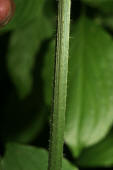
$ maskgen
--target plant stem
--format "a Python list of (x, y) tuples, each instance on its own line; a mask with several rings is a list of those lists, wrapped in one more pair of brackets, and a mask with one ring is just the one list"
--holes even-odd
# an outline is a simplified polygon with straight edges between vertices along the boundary
[(68, 60), (69, 42), (70, 22), (70, 16), (71, 0), (59, 0), (58, 3), (58, 19), (57, 38), (56, 50), (55, 67), (54, 87), (53, 104), (53, 110), (51, 124), (51, 131), (50, 142), (49, 159), (48, 170), (61, 170), (62, 166), (63, 149), (64, 137), (65, 119), (66, 103), (67, 89), (67, 85), (68, 65)]

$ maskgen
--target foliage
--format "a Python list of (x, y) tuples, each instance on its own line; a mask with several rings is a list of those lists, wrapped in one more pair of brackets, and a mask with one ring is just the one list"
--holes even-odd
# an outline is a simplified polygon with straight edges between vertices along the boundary
[[(0, 110), (1, 114), (0, 119), (0, 136), (1, 150), (0, 170), (17, 170), (21, 169), (26, 170), (43, 170), (47, 169), (48, 152), (44, 149), (48, 149), (49, 129), (48, 129), (51, 110), (53, 88), (54, 68), (56, 27), (57, 1), (47, 0), (15, 0), (16, 6), (16, 12), (14, 17), (8, 25), (0, 30), (0, 56), (1, 60), (0, 65), (1, 91), (1, 105)], [(72, 160), (67, 151), (64, 148), (64, 155), (69, 160), (63, 160), (63, 170), (76, 170), (76, 164), (79, 168), (83, 167), (87, 168), (100, 167), (113, 167), (113, 137), (112, 133), (113, 119), (113, 38), (113, 26), (112, 22), (113, 16), (113, 0), (72, 0), (70, 48), (68, 81), (66, 118), (65, 137), (65, 145), (69, 150), (73, 158), (74, 166), (71, 162)]]
[[(14, 143), (8, 143), (6, 149), (6, 153), (2, 161), (2, 168), (5, 170), (9, 169), (14, 170), (22, 169), (25, 170), (36, 170), (38, 169), (43, 170), (47, 169), (48, 159), (48, 154), (46, 150), (39, 148), (32, 147), (30, 146), (26, 146)], [(63, 166), (62, 170), (77, 170), (74, 166), (69, 163), (65, 158), (63, 161)]]

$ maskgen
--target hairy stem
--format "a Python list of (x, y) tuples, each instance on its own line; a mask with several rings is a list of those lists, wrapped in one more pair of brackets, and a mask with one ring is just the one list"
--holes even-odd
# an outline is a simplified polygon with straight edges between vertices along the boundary
[(68, 65), (68, 61), (69, 41), (70, 21), (70, 14), (71, 0), (59, 0), (58, 3), (58, 18), (57, 37), (56, 51), (55, 66), (55, 70), (54, 87), (53, 106), (53, 110), (51, 124), (51, 131), (50, 142), (49, 159), (48, 170), (61, 170), (62, 166), (63, 148), (64, 138), (65, 118), (66, 105), (67, 87), (67, 83)]

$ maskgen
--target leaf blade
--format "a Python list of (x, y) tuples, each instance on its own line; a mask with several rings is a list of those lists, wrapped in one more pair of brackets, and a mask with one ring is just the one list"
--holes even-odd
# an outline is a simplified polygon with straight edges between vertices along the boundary
[[(7, 63), (9, 74), (12, 80), (16, 87), (18, 93), (21, 98), (23, 98), (29, 95), (32, 89), (33, 83), (33, 77), (32, 72), (33, 74), (33, 69), (35, 62), (35, 58), (36, 54), (40, 48), (41, 44), (43, 41), (45, 39), (52, 36), (52, 26), (51, 24), (43, 14), (42, 12), (39, 17), (32, 21), (30, 25), (21, 29), (17, 29), (12, 35), (11, 39), (9, 43), (9, 48), (7, 58)], [(41, 23), (39, 22), (41, 19)], [(42, 33), (43, 30), (43, 35)]]
[(84, 150), (83, 151), (78, 159), (78, 163), (80, 166), (89, 167), (111, 167), (113, 164), (113, 135), (112, 130), (104, 139), (95, 145), (94, 145), (91, 147), (87, 148)]
[[(112, 39), (107, 32), (90, 20), (83, 15), (76, 24), (77, 25), (73, 25), (71, 42), (70, 47), (69, 69), (68, 82), (68, 88), (67, 105), (66, 118), (65, 141), (71, 150), (75, 158), (79, 155), (83, 148), (93, 145), (103, 139), (109, 131), (111, 127), (113, 122), (112, 104), (112, 100), (113, 92), (112, 94), (113, 85), (113, 81), (112, 77), (113, 71), (112, 67), (113, 59), (112, 54), (113, 56), (113, 43)], [(52, 89), (51, 85), (52, 83), (53, 63), (53, 59), (52, 54), (55, 46), (52, 41), (49, 47), (47, 56), (45, 56), (45, 64), (43, 70), (42, 76), (44, 81), (44, 86), (46, 96), (45, 100), (48, 105), (52, 104), (51, 103), (52, 97)]]
[(108, 132), (112, 124), (113, 120), (113, 115), (111, 111), (112, 109), (112, 81), (113, 83), (112, 77), (113, 69), (112, 71), (111, 63), (113, 62), (113, 58), (112, 56), (113, 52), (112, 48), (113, 46), (113, 42), (111, 38), (107, 33), (94, 23), (85, 17), (81, 17), (77, 25), (73, 34), (72, 48), (70, 52), (69, 73), (69, 84), (67, 102), (67, 116), (66, 131), (65, 138), (67, 143), (71, 148), (75, 156), (79, 155), (80, 151), (83, 148), (92, 145), (96, 143), (104, 137)]
[[(29, 170), (45, 170), (47, 169), (48, 159), (48, 154), (46, 150), (39, 148), (28, 146), (26, 146), (14, 143), (10, 144), (7, 145), (6, 149), (6, 153), (3, 159), (3, 169), (6, 170), (20, 170), (18, 169)], [(77, 170), (77, 168), (69, 163), (67, 160), (64, 160), (63, 163), (63, 170)]]

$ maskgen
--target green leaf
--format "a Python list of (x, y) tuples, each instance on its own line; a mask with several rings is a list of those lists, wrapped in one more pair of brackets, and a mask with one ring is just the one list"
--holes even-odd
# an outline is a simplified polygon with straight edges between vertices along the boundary
[[(90, 146), (103, 139), (108, 132), (113, 122), (113, 113), (112, 111), (113, 107), (112, 102), (113, 104), (113, 69), (112, 65), (113, 61), (113, 43), (112, 39), (107, 32), (85, 17), (81, 17), (76, 25), (73, 26), (71, 42), (69, 65), (68, 86), (67, 107), (66, 116), (66, 120), (65, 141), (70, 148), (74, 156), (78, 156), (83, 148)], [(53, 63), (52, 65), (54, 59), (53, 55), (54, 45), (52, 42), (48, 49), (48, 53), (45, 57), (45, 63), (42, 76), (43, 77), (46, 97), (46, 102), (49, 106), (51, 104), (52, 94), (52, 87), (53, 67)]]
[[(31, 1), (32, 0), (14, 0), (16, 5), (15, 15), (14, 16), (12, 20), (7, 26), (2, 29), (1, 28), (1, 32), (3, 31), (7, 31), (13, 29), (23, 27), (23, 25), (30, 23), (31, 23), (32, 19), (38, 16), (39, 14), (40, 16), (40, 13), (43, 7), (44, 1), (45, 0), (37, 0), (39, 1), (35, 0)], [(27, 25), (26, 25), (27, 27), (29, 26)]]
[(52, 30), (52, 26), (51, 24), (43, 14), (42, 12), (39, 16), (32, 21), (29, 26), (24, 27), (20, 29), (18, 29), (12, 34), (11, 39), (9, 43), (9, 48), (7, 58), (8, 66), (8, 70), (12, 80), (15, 85), (17, 89), (17, 91), (20, 97), (23, 98), (29, 95), (32, 89), (33, 83), (33, 75), (32, 75), (35, 62), (35, 58), (36, 54), (40, 48), (42, 41), (51, 36), (52, 36), (53, 31)]
[[(44, 115), (48, 113), (47, 112), (45, 106), (41, 103), (37, 108), (37, 103), (40, 103), (40, 98), (39, 89), (40, 87), (38, 83), (40, 82), (40, 73), (36, 73), (38, 71), (35, 71), (35, 76), (34, 75), (34, 70), (36, 58), (40, 57), (38, 54), (39, 51), (43, 41), (52, 36), (53, 31), (52, 28), (52, 23), (50, 23), (50, 20), (46, 18), (42, 11), (38, 17), (33, 20), (29, 26), (18, 29), (13, 32), (9, 43), (9, 49), (7, 55), (7, 61), (8, 71), (12, 81), (14, 84), (17, 90), (19, 97), (24, 100), (19, 100), (17, 96), (15, 95), (14, 90), (10, 91), (11, 95), (7, 96), (7, 99), (4, 110), (3, 110), (0, 121), (0, 137), (1, 137), (3, 141), (17, 141), (26, 143), (27, 142), (31, 142), (35, 137), (39, 135), (40, 132), (44, 126), (45, 121), (47, 120), (47, 116)], [(37, 68), (40, 64), (40, 62), (37, 66)]]
[(71, 45), (70, 54), (69, 69), (68, 92), (67, 101), (66, 128), (65, 139), (67, 143), (71, 149), (74, 156), (78, 156), (82, 148), (90, 146), (96, 143), (106, 136), (113, 122), (113, 111), (112, 113), (113, 107), (113, 69), (112, 65), (113, 61), (113, 43), (112, 39), (107, 32), (90, 20), (85, 17), (81, 17), (78, 22), (73, 28), (72, 38)]
[[(21, 170), (19, 169), (26, 170), (47, 170), (48, 158), (48, 154), (46, 150), (39, 148), (28, 146), (20, 145), (15, 143), (11, 144), (11, 143), (7, 145), (6, 150), (5, 157), (4, 155), (3, 162), (3, 170)], [(77, 168), (71, 164), (66, 160), (63, 160), (63, 170), (77, 170)]]
[(81, 166), (90, 167), (108, 167), (113, 166), (113, 131), (111, 131), (111, 133), (104, 139), (97, 144), (91, 147), (84, 150), (83, 151), (80, 156), (78, 160), (78, 164)]
[(99, 9), (103, 12), (109, 14), (111, 14), (112, 13), (113, 15), (113, 1), (111, 0), (81, 0), (91, 6)]

